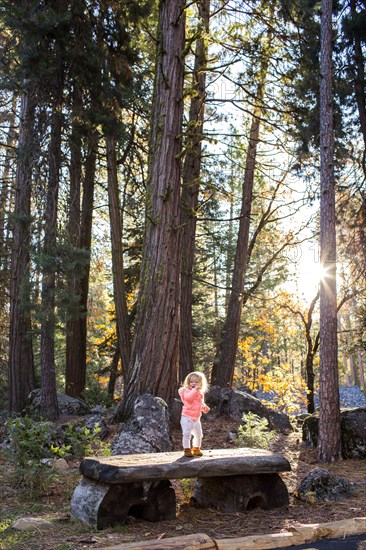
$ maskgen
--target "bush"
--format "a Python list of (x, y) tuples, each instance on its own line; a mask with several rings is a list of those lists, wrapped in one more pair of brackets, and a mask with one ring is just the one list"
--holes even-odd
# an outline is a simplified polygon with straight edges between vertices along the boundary
[(30, 498), (36, 497), (44, 493), (57, 473), (50, 465), (51, 459), (75, 457), (80, 458), (95, 451), (101, 454), (110, 454), (109, 446), (100, 441), (99, 434), (101, 430), (98, 425), (92, 430), (85, 427), (74, 427), (69, 425), (63, 430), (50, 421), (35, 421), (26, 415), (25, 417), (8, 420), (7, 425), (7, 433), (10, 438), (9, 448), (5, 452), (6, 456), (14, 464), (14, 473), (12, 481), (15, 485), (20, 486), (24, 489), (23, 494)]
[(254, 448), (268, 448), (270, 442), (275, 436), (275, 431), (268, 429), (269, 424), (267, 419), (260, 417), (254, 413), (248, 412), (242, 416), (243, 424), (238, 429), (237, 439), (235, 440), (235, 444), (239, 446), (244, 446)]

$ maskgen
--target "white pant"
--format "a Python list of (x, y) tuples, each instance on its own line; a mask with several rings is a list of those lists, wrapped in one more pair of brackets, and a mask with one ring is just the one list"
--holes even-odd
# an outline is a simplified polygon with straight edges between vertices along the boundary
[(181, 424), (183, 435), (182, 441), (184, 449), (191, 447), (191, 435), (193, 435), (193, 447), (201, 448), (202, 437), (203, 435), (201, 423), (200, 419), (196, 420), (186, 416), (181, 415)]

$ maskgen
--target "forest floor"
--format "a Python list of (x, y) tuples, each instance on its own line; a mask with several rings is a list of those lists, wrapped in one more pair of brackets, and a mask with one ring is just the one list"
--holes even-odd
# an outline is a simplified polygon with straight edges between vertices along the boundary
[[(290, 500), (288, 507), (271, 510), (254, 509), (248, 512), (228, 514), (209, 509), (203, 510), (194, 508), (189, 502), (193, 491), (194, 480), (173, 481), (177, 496), (177, 516), (175, 520), (153, 523), (129, 517), (126, 524), (101, 531), (92, 530), (70, 516), (70, 497), (79, 480), (78, 463), (70, 464), (68, 470), (60, 474), (51, 484), (47, 495), (34, 501), (26, 500), (22, 490), (9, 482), (10, 465), (0, 454), (0, 550), (64, 550), (86, 548), (105, 548), (119, 543), (164, 538), (197, 533), (204, 533), (215, 538), (241, 537), (255, 534), (278, 533), (300, 524), (321, 523), (356, 517), (366, 517), (366, 460), (347, 460), (325, 465), (317, 462), (315, 449), (308, 448), (302, 443), (300, 430), (287, 435), (281, 435), (271, 444), (271, 450), (281, 453), (289, 460), (292, 470), (281, 475), (289, 490)], [(338, 501), (304, 503), (295, 498), (293, 494), (298, 484), (308, 472), (317, 467), (325, 467), (334, 474), (341, 476), (355, 484), (352, 497)], [(234, 445), (228, 441), (228, 431), (238, 425), (224, 417), (211, 422), (203, 422), (204, 436), (203, 448), (229, 448)], [(17, 531), (12, 526), (16, 520), (25, 517), (35, 517), (48, 520), (50, 524), (47, 528), (39, 527), (31, 531)], [(176, 428), (173, 432), (174, 450), (181, 449), (181, 432)]]

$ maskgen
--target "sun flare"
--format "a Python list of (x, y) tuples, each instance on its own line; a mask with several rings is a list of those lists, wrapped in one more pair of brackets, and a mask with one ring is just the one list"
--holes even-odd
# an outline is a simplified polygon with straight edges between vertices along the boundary
[(298, 265), (298, 286), (299, 294), (303, 296), (307, 301), (315, 297), (316, 294), (319, 289), (321, 281), (323, 281), (327, 275), (327, 270), (325, 266), (318, 261), (314, 261), (314, 257), (310, 255), (306, 258), (303, 258)]

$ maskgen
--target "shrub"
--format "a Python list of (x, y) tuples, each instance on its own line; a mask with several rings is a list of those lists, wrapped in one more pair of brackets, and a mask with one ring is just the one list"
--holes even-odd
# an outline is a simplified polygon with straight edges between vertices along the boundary
[(236, 445), (256, 448), (268, 448), (270, 442), (275, 436), (275, 431), (269, 429), (268, 420), (250, 412), (242, 415), (242, 420), (243, 424), (239, 426), (237, 438), (235, 441)]
[(100, 441), (99, 434), (101, 430), (97, 424), (93, 430), (85, 427), (75, 427), (68, 425), (64, 431), (49, 421), (34, 421), (31, 417), (26, 416), (21, 418), (12, 419), (7, 422), (7, 432), (10, 439), (9, 448), (4, 452), (14, 466), (13, 483), (24, 488), (23, 494), (29, 498), (33, 498), (39, 496), (45, 492), (51, 482), (57, 474), (56, 470), (50, 467), (50, 459), (64, 457), (75, 457), (80, 458), (95, 451), (101, 454), (110, 454), (109, 446)]

